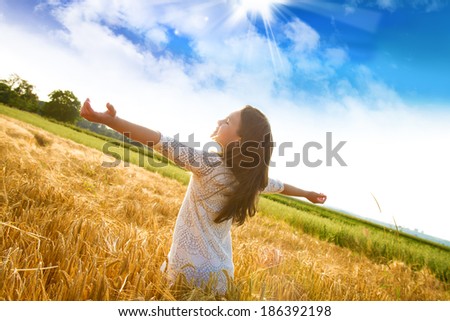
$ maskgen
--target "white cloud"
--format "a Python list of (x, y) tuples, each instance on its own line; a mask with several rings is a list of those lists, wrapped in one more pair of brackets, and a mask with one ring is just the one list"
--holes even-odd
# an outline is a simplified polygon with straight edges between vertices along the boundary
[(395, 9), (397, 5), (397, 1), (393, 0), (378, 0), (377, 3), (381, 8), (386, 9), (391, 9), (389, 10)]
[(324, 53), (325, 61), (326, 64), (331, 66), (334, 67), (339, 67), (343, 65), (348, 59), (348, 57), (347, 53), (344, 49), (340, 48), (327, 48)]
[(290, 65), (285, 76), (293, 79), (293, 83), (300, 81), (301, 86), (305, 86), (306, 90), (310, 90), (321, 95), (331, 90), (335, 90), (335, 86), (333, 78), (336, 74), (336, 71), (348, 61), (348, 56), (346, 50), (341, 47), (329, 47), (324, 43), (321, 42), (320, 37), (317, 31), (307, 24), (299, 19), (295, 18), (283, 27), (284, 33), (288, 39), (292, 42), (291, 47), (287, 48), (284, 53), (289, 61)]
[[(255, 92), (262, 89), (268, 94), (283, 87), (283, 82), (299, 73), (301, 77), (308, 77), (314, 81), (322, 81), (333, 75), (346, 60), (345, 50), (341, 48), (320, 48), (320, 36), (313, 28), (297, 18), (283, 26), (285, 35), (292, 44), (293, 51), (289, 48), (282, 50), (274, 40), (258, 33), (248, 20), (233, 21), (230, 6), (222, 2), (216, 2), (207, 5), (200, 1), (188, 2), (175, 1), (172, 5), (161, 6), (157, 3), (117, 1), (80, 1), (67, 6), (55, 8), (55, 15), (68, 31), (64, 36), (73, 48), (91, 58), (92, 62), (107, 67), (111, 60), (143, 64), (147, 73), (151, 75), (167, 74), (163, 69), (169, 66), (171, 75), (177, 74), (176, 69), (180, 71), (179, 78), (188, 77), (192, 87), (213, 86), (235, 88), (237, 94), (250, 91), (242, 89), (242, 82), (247, 81), (246, 88), (251, 84)], [(184, 62), (164, 50), (171, 40), (167, 29), (175, 30), (175, 36), (188, 37), (187, 41), (194, 56), (199, 57), (201, 61)], [(121, 36), (116, 36), (109, 28), (119, 25), (145, 35), (150, 43), (149, 48), (137, 47), (129, 40)], [(152, 48), (163, 54), (163, 58), (155, 59)], [(95, 48), (96, 54), (89, 54), (89, 47)], [(132, 60), (124, 59), (129, 55)], [(115, 45), (117, 50), (110, 50)], [(132, 65), (129, 70), (135, 70)], [(108, 60), (103, 58), (108, 55)]]
[(310, 52), (316, 50), (319, 44), (320, 36), (315, 30), (305, 23), (298, 18), (294, 18), (294, 20), (286, 24), (284, 31), (286, 36), (293, 42), (293, 49), (298, 53), (305, 53)]
[(155, 27), (148, 30), (145, 34), (147, 40), (156, 45), (159, 50), (167, 44), (169, 40), (166, 30), (163, 28), (159, 28)]

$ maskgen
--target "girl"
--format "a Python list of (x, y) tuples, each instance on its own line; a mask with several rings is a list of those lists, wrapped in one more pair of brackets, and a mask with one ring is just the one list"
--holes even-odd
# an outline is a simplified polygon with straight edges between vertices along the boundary
[(169, 159), (192, 173), (185, 197), (178, 214), (175, 226), (172, 245), (166, 262), (163, 266), (172, 285), (178, 276), (183, 275), (197, 286), (205, 285), (211, 279), (216, 280), (216, 290), (220, 295), (226, 292), (228, 278), (233, 278), (234, 268), (232, 257), (231, 227), (233, 222), (241, 226), (247, 218), (255, 215), (258, 193), (281, 193), (287, 195), (303, 197), (314, 203), (325, 203), (326, 195), (303, 190), (268, 177), (269, 164), (273, 146), (270, 125), (265, 115), (255, 108), (248, 106), (232, 113), (217, 123), (217, 127), (211, 136), (221, 147), (221, 153), (209, 153), (186, 146), (156, 131), (131, 123), (116, 116), (116, 109), (108, 103), (106, 112), (94, 112), (88, 98), (83, 105), (80, 114), (89, 121), (104, 124), (132, 139), (157, 150)]

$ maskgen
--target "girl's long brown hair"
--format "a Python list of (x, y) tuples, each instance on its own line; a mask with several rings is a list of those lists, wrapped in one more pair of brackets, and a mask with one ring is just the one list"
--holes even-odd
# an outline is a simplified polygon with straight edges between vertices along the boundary
[(241, 138), (240, 142), (235, 142), (225, 147), (221, 155), (224, 158), (226, 166), (231, 169), (237, 181), (237, 185), (232, 193), (228, 194), (228, 200), (215, 220), (218, 223), (231, 219), (238, 225), (242, 225), (245, 221), (247, 217), (251, 217), (255, 215), (256, 211), (258, 195), (268, 184), (268, 170), (273, 147), (272, 137), (270, 125), (265, 115), (257, 109), (248, 105), (241, 110), (241, 122), (238, 134)]

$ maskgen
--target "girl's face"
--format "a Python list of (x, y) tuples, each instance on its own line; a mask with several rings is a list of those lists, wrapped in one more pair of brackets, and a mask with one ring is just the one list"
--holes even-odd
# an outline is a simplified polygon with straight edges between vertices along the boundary
[(241, 110), (232, 113), (224, 119), (218, 121), (217, 129), (211, 134), (211, 138), (221, 145), (222, 148), (235, 141), (239, 141), (241, 137), (237, 134), (240, 127), (241, 117)]

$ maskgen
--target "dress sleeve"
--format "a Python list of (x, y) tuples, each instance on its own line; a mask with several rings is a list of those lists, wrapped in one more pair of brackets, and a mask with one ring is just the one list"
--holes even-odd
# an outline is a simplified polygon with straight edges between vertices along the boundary
[(269, 180), (268, 184), (265, 189), (260, 193), (264, 194), (268, 194), (281, 193), (284, 189), (284, 185), (280, 180), (276, 179), (269, 178)]
[(216, 154), (207, 152), (193, 148), (182, 143), (169, 136), (161, 135), (159, 142), (153, 145), (152, 149), (156, 150), (179, 166), (197, 175), (206, 175), (212, 171), (213, 169), (221, 164), (220, 156)]

